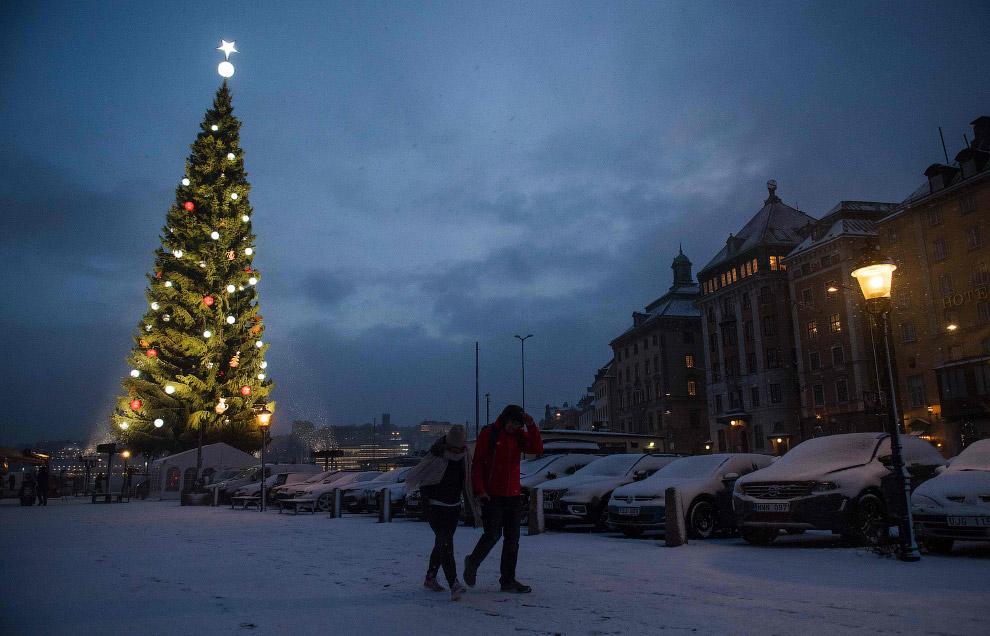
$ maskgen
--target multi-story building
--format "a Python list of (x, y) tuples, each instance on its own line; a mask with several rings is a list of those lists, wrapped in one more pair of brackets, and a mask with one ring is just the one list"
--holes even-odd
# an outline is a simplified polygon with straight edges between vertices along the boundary
[[(797, 363), (801, 394), (801, 418), (797, 441), (816, 436), (841, 433), (888, 430), (889, 418), (881, 408), (880, 392), (885, 392), (886, 365), (879, 333), (875, 333), (864, 299), (850, 273), (860, 265), (864, 254), (875, 252), (877, 245), (876, 221), (897, 209), (895, 203), (841, 201), (821, 219), (798, 232), (806, 237), (784, 260), (789, 280), (794, 339), (797, 344)], [(879, 356), (874, 354), (879, 343)]]
[(591, 430), (602, 431), (611, 431), (610, 419), (613, 408), (613, 401), (615, 378), (612, 372), (614, 360), (610, 360), (607, 364), (597, 371), (592, 386), (587, 389), (594, 398), (594, 412)]
[(701, 322), (698, 310), (693, 306), (698, 297), (699, 285), (692, 279), (692, 264), (681, 251), (671, 265), (674, 281), (668, 292), (647, 306), (644, 312), (633, 312), (633, 326), (610, 343), (614, 354), (612, 373), (615, 377), (615, 409), (610, 420), (610, 431), (622, 433), (655, 434), (662, 439), (664, 448), (655, 450), (701, 453), (709, 432), (704, 424), (707, 419), (703, 375), (699, 367), (703, 353)]
[(789, 286), (784, 258), (804, 240), (798, 231), (816, 220), (806, 214), (783, 203), (775, 193), (776, 181), (768, 181), (769, 195), (761, 209), (736, 235), (730, 235), (725, 246), (699, 273), (701, 295), (696, 304), (701, 314), (703, 346), (707, 362), (708, 425), (715, 452), (757, 452), (784, 454), (799, 433), (800, 399)]
[(893, 277), (891, 327), (897, 379), (905, 423), (910, 431), (930, 439), (947, 456), (953, 456), (972, 441), (990, 436), (990, 226), (990, 117), (984, 116), (974, 121), (974, 140), (956, 155), (954, 165), (934, 164), (925, 171), (927, 182), (903, 202), (899, 210), (877, 223), (882, 253), (893, 258), (897, 267)]

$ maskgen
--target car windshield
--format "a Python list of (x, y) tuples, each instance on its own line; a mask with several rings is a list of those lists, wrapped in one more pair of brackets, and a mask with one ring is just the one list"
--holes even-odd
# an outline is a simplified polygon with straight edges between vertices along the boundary
[(574, 473), (574, 475), (591, 476), (620, 476), (624, 475), (640, 460), (646, 456), (641, 454), (618, 454), (601, 458), (592, 462)]
[(377, 471), (370, 472), (360, 473), (357, 477), (353, 479), (353, 483), (358, 483), (371, 481), (380, 476), (382, 474)]
[(234, 477), (244, 470), (242, 469), (228, 469), (223, 471), (215, 481), (220, 481), (230, 479)]
[(871, 461), (880, 439), (878, 434), (841, 434), (810, 439), (801, 443), (786, 453), (772, 465), (778, 468), (789, 467), (811, 470), (817, 467), (850, 466), (865, 464)]
[(259, 470), (259, 467), (252, 467), (241, 470), (228, 479), (239, 479), (247, 477), (252, 475)]
[(726, 457), (712, 456), (692, 456), (675, 460), (655, 473), (654, 478), (699, 478), (709, 476), (728, 460)]
[(404, 474), (408, 472), (409, 468), (400, 468), (387, 471), (377, 476), (368, 483), (391, 483), (396, 481)]
[(551, 463), (560, 458), (560, 455), (551, 455), (549, 456), (522, 462), (520, 466), (520, 472), (523, 477), (534, 475), (542, 471)]
[(972, 444), (962, 451), (951, 463), (948, 470), (955, 471), (969, 471), (973, 470), (990, 471), (990, 440), (982, 440)]
[(307, 484), (320, 482), (322, 480), (338, 472), (337, 470), (330, 470), (312, 476), (301, 482)]

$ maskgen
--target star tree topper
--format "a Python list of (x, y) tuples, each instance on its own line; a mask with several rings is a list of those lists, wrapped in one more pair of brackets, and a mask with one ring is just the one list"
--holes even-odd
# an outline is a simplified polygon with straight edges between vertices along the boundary
[(225, 59), (229, 60), (229, 56), (231, 53), (238, 52), (235, 47), (235, 41), (228, 42), (222, 39), (221, 40), (222, 43), (220, 47), (217, 47), (217, 50), (222, 50), (225, 54)]

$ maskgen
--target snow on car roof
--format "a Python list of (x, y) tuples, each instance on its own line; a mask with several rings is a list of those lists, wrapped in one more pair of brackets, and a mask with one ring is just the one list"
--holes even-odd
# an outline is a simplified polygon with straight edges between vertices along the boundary
[(955, 471), (968, 470), (990, 470), (990, 439), (984, 439), (973, 443), (966, 447), (957, 457), (953, 458), (947, 470)]
[(885, 433), (849, 433), (813, 438), (800, 443), (781, 457), (771, 468), (780, 468), (799, 464), (804, 468), (840, 466), (849, 466), (869, 462), (872, 458), (879, 442), (887, 436)]

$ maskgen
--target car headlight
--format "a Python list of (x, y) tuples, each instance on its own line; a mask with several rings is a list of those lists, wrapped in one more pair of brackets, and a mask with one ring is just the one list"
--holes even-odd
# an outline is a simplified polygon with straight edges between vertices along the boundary
[(925, 495), (913, 494), (912, 497), (912, 506), (929, 507), (936, 507), (941, 508), (942, 506), (938, 501)]
[(838, 489), (839, 485), (833, 482), (823, 481), (817, 481), (812, 483), (812, 492), (822, 492), (834, 490)]
[(734, 486), (733, 491), (734, 494), (738, 495), (742, 495), (743, 493), (743, 485), (737, 481)]

